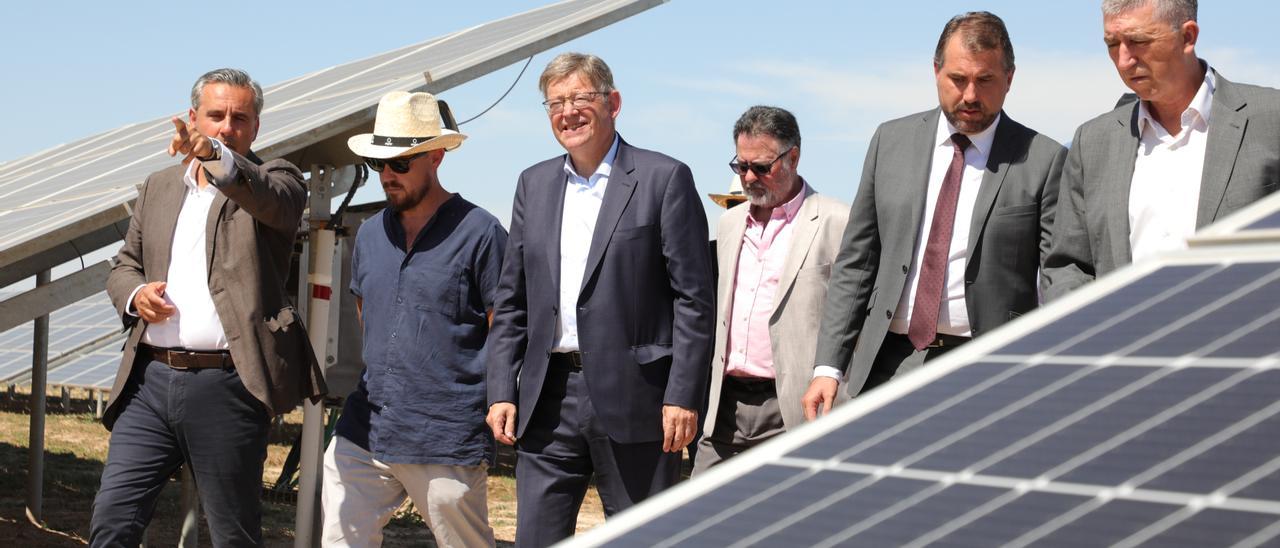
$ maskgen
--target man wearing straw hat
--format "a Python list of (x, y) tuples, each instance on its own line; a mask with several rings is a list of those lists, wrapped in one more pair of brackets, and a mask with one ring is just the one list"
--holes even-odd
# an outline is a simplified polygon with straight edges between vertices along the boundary
[(446, 151), (458, 148), (466, 136), (443, 127), (438, 103), (431, 94), (396, 91), (381, 98), (372, 132), (351, 137), (347, 144), (379, 177), (387, 198), (387, 207), (361, 224), (352, 254), (350, 287), (361, 315), (365, 371), (355, 391), (348, 397), (334, 437), (325, 454), (323, 541), (324, 546), (380, 546), (383, 528), (408, 495), (440, 546), (493, 546), (494, 536), (487, 519), (487, 464), (492, 462), (493, 441), (485, 424), (485, 344), (507, 237), (497, 218), (442, 186), (438, 173)]
[(261, 545), (261, 485), (270, 416), (292, 411), (304, 397), (318, 398), (326, 392), (322, 375), (286, 287), (290, 256), (307, 197), (300, 170), (284, 160), (260, 161), (249, 149), (257, 135), (263, 103), (263, 89), (241, 70), (221, 68), (202, 75), (193, 86), (187, 121), (173, 117), (174, 132), (167, 153), (185, 156), (182, 163), (152, 174), (140, 190), (128, 231), (107, 282), (107, 291), (130, 333), (103, 422), (111, 431), (110, 450), (93, 508), (91, 546), (137, 546), (162, 487), (182, 463), (191, 467), (214, 546)]
[(737, 154), (729, 164), (747, 206), (727, 209), (719, 218), (717, 251), (720, 275), (717, 287), (717, 322), (708, 411), (695, 459), (694, 475), (805, 422), (801, 400), (810, 379), (827, 283), (848, 217), (849, 205), (816, 193), (798, 173), (801, 137), (795, 116), (778, 107), (753, 106), (740, 117), (732, 130)]
[(547, 546), (573, 534), (578, 511), (593, 475), (606, 513), (611, 516), (677, 482), (683, 448), (693, 440), (707, 376), (713, 327), (710, 269), (705, 215), (688, 166), (664, 155), (630, 146), (614, 129), (622, 103), (608, 66), (596, 56), (568, 52), (551, 60), (539, 80), (553, 134), (568, 154), (536, 164), (521, 173), (516, 192), (509, 239), (495, 312), (488, 373), (489, 423), (498, 441), (517, 446), (517, 546)]

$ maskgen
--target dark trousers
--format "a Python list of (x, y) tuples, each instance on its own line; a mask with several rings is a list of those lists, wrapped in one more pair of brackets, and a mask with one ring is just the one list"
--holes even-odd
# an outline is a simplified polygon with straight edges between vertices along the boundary
[(926, 348), (922, 350), (916, 350), (906, 335), (890, 332), (886, 335), (860, 393), (864, 393), (888, 381), (896, 375), (905, 373), (945, 354), (958, 347), (966, 339), (952, 336), (941, 336), (951, 343), (945, 346)]
[(138, 362), (128, 387), (122, 394), (122, 409), (112, 429), (108, 457), (93, 506), (89, 544), (95, 547), (137, 546), (154, 510), (162, 487), (183, 462), (191, 467), (214, 546), (261, 546), (261, 489), (269, 420), (264, 406), (248, 392), (233, 369), (175, 370), (160, 362)]
[(767, 380), (746, 379), (725, 375), (722, 382), (716, 420), (710, 436), (701, 438), (691, 476), (696, 477), (722, 462), (785, 432), (775, 381), (771, 379)]
[(517, 515), (516, 545), (521, 548), (549, 546), (574, 534), (578, 512), (593, 474), (606, 515), (613, 515), (674, 484), (679, 478), (681, 453), (663, 453), (661, 441), (623, 445), (610, 439), (600, 426), (581, 371), (552, 365), (549, 369), (529, 425), (516, 444), (517, 462), (516, 469)]

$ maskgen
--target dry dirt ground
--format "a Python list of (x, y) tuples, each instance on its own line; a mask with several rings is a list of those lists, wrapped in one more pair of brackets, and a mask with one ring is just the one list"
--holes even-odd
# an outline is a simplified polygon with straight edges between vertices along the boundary
[[(74, 399), (65, 407), (51, 397), (45, 432), (43, 526), (32, 525), (25, 515), (30, 418), (27, 395), (19, 393), (15, 396), (0, 395), (0, 538), (11, 542), (4, 548), (82, 546), (87, 543), (91, 507), (107, 452), (109, 434), (94, 417), (89, 399)], [(491, 469), (488, 490), (490, 519), (500, 546), (510, 546), (514, 536), (515, 523), (514, 456), (509, 450), (499, 454), (498, 464)], [(165, 488), (147, 533), (150, 546), (176, 546), (182, 520), (177, 479)], [(384, 547), (434, 547), (430, 532), (407, 502), (385, 531)], [(268, 495), (264, 507), (264, 536), (267, 546), (293, 546), (295, 505)], [(292, 442), (301, 429), (301, 412), (296, 412), (272, 429), (263, 482), (275, 484)], [(603, 522), (603, 512), (593, 487), (579, 516), (578, 531), (585, 531)], [(201, 546), (207, 545), (209, 537), (201, 519)]]

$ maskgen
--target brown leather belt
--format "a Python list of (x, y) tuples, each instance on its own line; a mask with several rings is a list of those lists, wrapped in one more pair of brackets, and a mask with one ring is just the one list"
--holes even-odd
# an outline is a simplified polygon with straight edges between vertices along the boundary
[(228, 351), (198, 351), (182, 349), (173, 349), (159, 348), (139, 343), (138, 355), (146, 360), (161, 362), (176, 370), (206, 369), (231, 369), (235, 367)]
[(576, 352), (553, 353), (549, 353), (549, 365), (556, 367), (562, 367), (571, 370), (581, 370), (583, 362), (582, 357), (582, 352)]

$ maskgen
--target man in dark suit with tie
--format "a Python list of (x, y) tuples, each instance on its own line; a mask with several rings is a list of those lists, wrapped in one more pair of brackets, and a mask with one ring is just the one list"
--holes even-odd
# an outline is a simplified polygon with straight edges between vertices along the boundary
[(257, 134), (264, 96), (260, 86), (241, 70), (221, 69), (204, 74), (193, 86), (187, 122), (174, 117), (175, 132), (167, 153), (186, 156), (181, 163), (152, 174), (139, 192), (130, 226), (107, 282), (107, 293), (130, 332), (103, 421), (111, 433), (109, 453), (93, 508), (91, 546), (137, 546), (164, 484), (184, 462), (194, 475), (214, 546), (261, 545), (261, 488), (269, 419), (294, 409), (304, 397), (317, 398), (326, 392), (322, 375), (287, 288), (290, 255), (307, 198), (300, 170), (282, 159), (262, 163), (249, 149)]
[(940, 107), (882, 124), (872, 139), (840, 250), (832, 269), (816, 353), (814, 377), (802, 401), (809, 420), (831, 409), (843, 378), (845, 397), (852, 397), (919, 366), (1037, 306), (1037, 271), (1049, 246), (1061, 166), (1066, 152), (1061, 145), (1010, 119), (1001, 109), (1015, 72), (1013, 50), (1003, 21), (986, 11), (957, 15), (946, 24), (935, 51), (934, 67)]
[(1105, 44), (1119, 75), (1140, 101), (1120, 102), (1115, 109), (1082, 125), (1076, 132), (1062, 175), (1062, 195), (1052, 249), (1045, 262), (1046, 299), (1054, 299), (1131, 262), (1186, 247), (1193, 232), (1246, 206), (1280, 188), (1280, 90), (1230, 82), (1196, 54), (1199, 31), (1196, 0), (1105, 0), (1102, 4)]
[(622, 100), (606, 63), (592, 55), (565, 52), (549, 62), (539, 81), (553, 133), (567, 154), (534, 165), (521, 174), (516, 191), (508, 241), (488, 346), (488, 422), (497, 441), (517, 446), (517, 546), (547, 546), (573, 534), (580, 503), (594, 474), (606, 514), (612, 515), (673, 484), (678, 479), (682, 449), (693, 439), (709, 366), (713, 328), (712, 282), (705, 215), (688, 166), (669, 157), (629, 145), (614, 131)]

